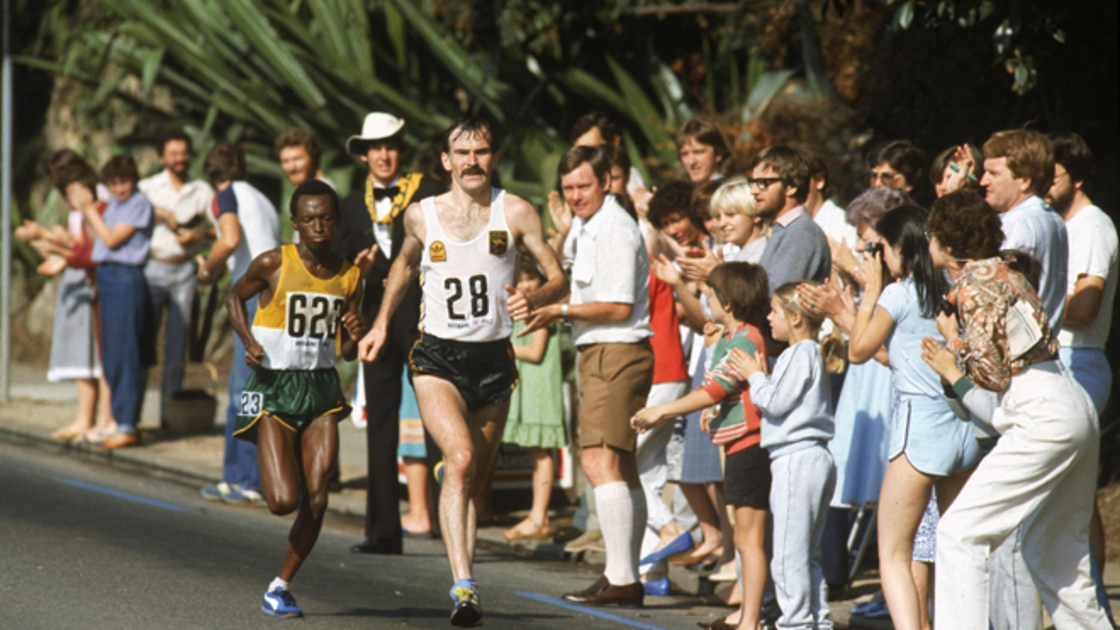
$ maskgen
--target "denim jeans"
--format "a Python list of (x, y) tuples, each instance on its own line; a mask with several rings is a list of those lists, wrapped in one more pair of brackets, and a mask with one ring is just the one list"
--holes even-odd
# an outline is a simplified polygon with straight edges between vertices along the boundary
[(152, 329), (158, 331), (165, 305), (168, 313), (162, 356), (163, 367), (161, 382), (161, 417), (166, 417), (167, 405), (170, 396), (182, 388), (183, 373), (187, 350), (190, 321), (190, 311), (196, 285), (197, 263), (191, 262), (172, 264), (150, 259), (144, 269), (151, 303)]
[(146, 382), (147, 368), (151, 361), (148, 293), (141, 267), (111, 263), (104, 263), (98, 266), (96, 274), (100, 321), (100, 335), (103, 371), (111, 390), (111, 408), (121, 433), (135, 434), (139, 423)]
[[(236, 484), (244, 490), (260, 491), (260, 475), (257, 456), (257, 446), (253, 443), (235, 438), (233, 434), (241, 404), (241, 394), (252, 371), (246, 364), (246, 350), (239, 336), (234, 332), (234, 349), (229, 380), (229, 404), (227, 410), (225, 434), (225, 448), (223, 464), (223, 481), (230, 484)], [(257, 309), (257, 297), (246, 302), (247, 318), (251, 324)]]

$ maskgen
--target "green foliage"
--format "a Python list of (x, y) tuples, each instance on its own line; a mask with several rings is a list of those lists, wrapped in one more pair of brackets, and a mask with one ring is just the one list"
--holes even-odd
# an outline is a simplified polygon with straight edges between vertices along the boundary
[(1023, 3), (997, 3), (992, 0), (887, 0), (887, 5), (896, 5), (891, 23), (896, 30), (907, 30), (913, 25), (919, 28), (939, 29), (951, 32), (977, 29), (991, 33), (992, 49), (997, 61), (1001, 61), (1011, 77), (1011, 90), (1021, 96), (1035, 88), (1038, 73), (1034, 57), (1029, 51), (1034, 47), (1051, 39), (1059, 44), (1065, 44), (1065, 32), (1059, 12)]
[[(580, 113), (593, 106), (603, 108), (640, 139), (637, 150), (654, 155), (655, 168), (663, 169), (675, 162), (670, 129), (692, 115), (676, 76), (663, 61), (650, 55), (617, 57), (615, 51), (587, 43), (587, 31), (613, 29), (612, 14), (593, 8), (569, 9), (558, 3), (530, 0), (478, 3), (486, 12), (486, 28), (475, 28), (475, 3), (418, 3), (411, 0), (102, 0), (95, 6), (52, 0), (36, 51), (17, 58), (25, 65), (71, 77), (89, 85), (93, 95), (84, 104), (94, 110), (113, 98), (129, 104), (148, 121), (140, 128), (150, 130), (174, 121), (185, 126), (203, 151), (217, 138), (239, 141), (246, 147), (253, 172), (279, 175), (271, 157), (271, 139), (290, 126), (308, 129), (320, 138), (327, 168), (353, 164), (345, 154), (344, 139), (359, 129), (365, 113), (382, 109), (402, 117), (409, 123), (407, 141), (421, 151), (432, 151), (439, 132), (465, 112), (483, 113), (504, 128), (502, 184), (540, 202), (554, 183), (555, 159), (564, 148), (573, 104)], [(154, 89), (173, 95), (173, 111), (151, 107)], [(138, 77), (138, 86), (125, 78)]]

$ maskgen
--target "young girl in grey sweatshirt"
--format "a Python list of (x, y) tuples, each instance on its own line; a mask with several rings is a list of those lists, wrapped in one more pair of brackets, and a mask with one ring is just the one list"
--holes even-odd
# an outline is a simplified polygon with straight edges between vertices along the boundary
[(843, 367), (842, 342), (830, 338), (822, 349), (815, 339), (821, 323), (799, 304), (795, 282), (778, 287), (771, 300), (770, 322), (773, 339), (791, 344), (778, 358), (771, 375), (767, 376), (758, 360), (733, 349), (729, 359), (741, 376), (749, 381), (752, 400), (762, 413), (761, 444), (770, 452), (772, 480), (770, 502), (774, 525), (771, 570), (782, 615), (777, 622), (777, 628), (803, 628), (832, 629), (826, 587), (820, 563), (825, 517), (836, 480), (836, 468), (826, 445), (834, 434), (834, 420), (829, 410), (830, 386), (825, 363), (835, 370)]

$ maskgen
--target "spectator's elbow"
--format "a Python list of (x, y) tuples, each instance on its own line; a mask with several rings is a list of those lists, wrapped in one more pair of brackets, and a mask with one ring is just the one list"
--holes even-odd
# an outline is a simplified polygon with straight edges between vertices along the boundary
[(613, 303), (610, 308), (609, 313), (609, 320), (615, 322), (621, 322), (629, 319), (633, 310), (633, 306), (629, 304), (619, 303)]

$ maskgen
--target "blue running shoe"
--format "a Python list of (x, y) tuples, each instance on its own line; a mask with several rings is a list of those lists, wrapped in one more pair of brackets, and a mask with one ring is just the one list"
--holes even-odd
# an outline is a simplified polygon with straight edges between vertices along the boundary
[(474, 627), (482, 625), (482, 613), (479, 597), (473, 580), (464, 580), (457, 581), (451, 590), (451, 595), (455, 603), (451, 613), (450, 621), (452, 625), (459, 627)]
[(440, 460), (433, 468), (433, 475), (437, 482), (437, 483), (442, 484), (444, 475), (445, 465), (444, 460)]
[(297, 604), (294, 597), (288, 589), (282, 589), (277, 587), (265, 594), (261, 609), (264, 613), (275, 617), (284, 618), (298, 618), (303, 616), (302, 610)]

